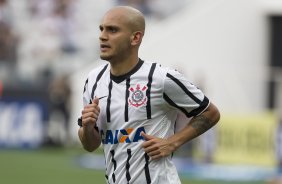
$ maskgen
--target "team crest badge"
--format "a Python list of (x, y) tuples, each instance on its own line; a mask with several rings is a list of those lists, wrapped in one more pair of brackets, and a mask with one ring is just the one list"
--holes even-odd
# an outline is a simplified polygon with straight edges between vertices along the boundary
[(147, 101), (146, 93), (147, 87), (148, 86), (143, 86), (142, 89), (139, 83), (138, 85), (137, 83), (136, 88), (131, 87), (129, 88), (130, 94), (128, 100), (129, 104), (132, 106), (137, 107), (137, 108), (141, 106), (146, 105)]

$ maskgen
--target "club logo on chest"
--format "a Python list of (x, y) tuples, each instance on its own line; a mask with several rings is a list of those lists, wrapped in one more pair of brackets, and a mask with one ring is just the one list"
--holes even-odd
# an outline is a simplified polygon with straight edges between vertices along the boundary
[(141, 88), (140, 84), (137, 84), (135, 88), (131, 87), (129, 88), (130, 94), (128, 100), (128, 102), (131, 106), (139, 108), (137, 107), (140, 107), (146, 105), (147, 101), (146, 93), (147, 87), (148, 86), (144, 86)]

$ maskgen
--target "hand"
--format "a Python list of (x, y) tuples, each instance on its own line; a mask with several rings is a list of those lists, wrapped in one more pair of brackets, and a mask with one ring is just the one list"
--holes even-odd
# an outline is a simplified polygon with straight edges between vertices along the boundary
[(99, 100), (100, 99), (96, 98), (92, 101), (92, 103), (85, 106), (82, 112), (82, 127), (89, 127), (94, 128), (95, 125), (98, 118), (100, 111), (99, 104)]
[(170, 155), (176, 149), (173, 143), (168, 140), (169, 139), (164, 139), (156, 137), (146, 134), (143, 131), (141, 134), (145, 139), (145, 143), (144, 141), (142, 145), (143, 147), (145, 152), (150, 156), (152, 160), (159, 159)]

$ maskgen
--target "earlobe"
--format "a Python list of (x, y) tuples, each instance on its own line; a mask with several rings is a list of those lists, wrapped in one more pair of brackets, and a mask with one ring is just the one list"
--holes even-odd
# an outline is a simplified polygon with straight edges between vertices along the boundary
[(132, 34), (130, 37), (131, 43), (134, 42), (135, 38), (135, 34)]

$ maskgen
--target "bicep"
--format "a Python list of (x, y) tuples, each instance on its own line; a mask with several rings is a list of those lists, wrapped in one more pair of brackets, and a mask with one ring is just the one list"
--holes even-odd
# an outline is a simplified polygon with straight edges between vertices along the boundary
[(209, 100), (204, 94), (201, 90), (187, 80), (183, 75), (176, 71), (171, 70), (167, 73), (164, 85), (164, 89), (163, 96), (164, 100), (168, 103), (170, 107), (175, 108), (179, 110), (183, 113), (189, 118), (195, 116), (202, 113), (209, 105)]

